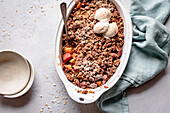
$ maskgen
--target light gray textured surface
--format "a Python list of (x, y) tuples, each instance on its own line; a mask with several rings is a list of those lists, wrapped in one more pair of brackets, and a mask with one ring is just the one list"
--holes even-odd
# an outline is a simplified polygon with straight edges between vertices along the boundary
[[(0, 96), (0, 113), (39, 113), (41, 108), (44, 107), (44, 113), (48, 113), (49, 111), (48, 107), (44, 105), (45, 102), (49, 104), (53, 113), (62, 113), (62, 110), (64, 110), (68, 113), (75, 113), (75, 111), (78, 113), (82, 112), (83, 113), (92, 113), (92, 112), (96, 113), (100, 112), (95, 104), (85, 105), (79, 104), (70, 99), (63, 85), (56, 72), (54, 62), (54, 50), (56, 33), (60, 15), (59, 4), (62, 1), (50, 0), (7, 0), (3, 0), (3, 2), (0, 1), (0, 40), (3, 42), (0, 42), (0, 50), (6, 49), (10, 49), (15, 50), (21, 53), (31, 60), (35, 70), (35, 80), (33, 85), (29, 92), (23, 96), (19, 98), (15, 99), (7, 99)], [(55, 100), (53, 94), (59, 96), (58, 100), (54, 103), (50, 102), (51, 100)], [(68, 97), (66, 106), (64, 104), (64, 100), (62, 100), (62, 97)], [(56, 103), (61, 100), (60, 104)], [(14, 24), (13, 28), (10, 24)], [(5, 32), (1, 31), (5, 28)], [(45, 76), (49, 76), (48, 80)], [(73, 111), (72, 107), (76, 107)], [(55, 83), (56, 87), (52, 85)], [(9, 33), (12, 35), (8, 36), (8, 34)], [(33, 8), (29, 7), (33, 5)], [(50, 6), (53, 5), (53, 8)], [(31, 10), (31, 13), (28, 11)], [(33, 20), (36, 19), (36, 22)], [(42, 95), (42, 98), (39, 96)], [(41, 9), (40, 7), (44, 7)], [(18, 12), (15, 11), (18, 10)], [(60, 91), (60, 93), (57, 92)]]
[[(170, 102), (170, 66), (170, 56), (169, 58), (169, 62), (167, 67), (164, 71), (159, 74), (153, 79), (149, 81), (141, 86), (137, 88), (128, 89), (128, 98), (130, 113), (170, 113), (170, 106), (169, 108)], [(170, 19), (169, 17), (166, 23), (167, 28), (170, 30)]]
[[(63, 1), (49, 0), (1, 0), (0, 3), (0, 50), (6, 49), (10, 49), (15, 50), (21, 53), (31, 60), (33, 64), (35, 71), (35, 80), (33, 85), (29, 92), (23, 96), (19, 98), (13, 99), (7, 99), (0, 96), (0, 113), (39, 113), (41, 108), (44, 107), (44, 113), (48, 113), (49, 111), (48, 107), (43, 104), (48, 103), (51, 108), (49, 109), (53, 110), (53, 113), (62, 113), (62, 110), (64, 110), (68, 113), (75, 113), (75, 111), (78, 113), (100, 113), (97, 107), (94, 103), (87, 105), (79, 104), (70, 99), (63, 85), (56, 72), (54, 62), (54, 53), (55, 39), (57, 27), (59, 20), (60, 15), (59, 4)], [(168, 95), (170, 95), (170, 84), (169, 86), (170, 78), (170, 70), (169, 72), (170, 64), (167, 69), (156, 77), (155, 79), (151, 81), (136, 89), (132, 89), (128, 91), (129, 97), (129, 107), (131, 113), (166, 113), (170, 112), (170, 109), (168, 105), (170, 105), (170, 99)], [(53, 93), (59, 97), (55, 103), (50, 102), (54, 99)], [(68, 97), (66, 106), (64, 104), (64, 100), (62, 100), (62, 97)], [(130, 1), (126, 0), (123, 0), (128, 8), (130, 4)], [(170, 29), (170, 21), (168, 21), (167, 25)], [(61, 100), (60, 104), (56, 103)], [(71, 0), (66, 0), (64, 1), (68, 2)], [(14, 24), (13, 28), (10, 24)], [(3, 33), (2, 29), (6, 29)], [(71, 109), (74, 105), (75, 109)], [(52, 85), (55, 83), (56, 87)], [(33, 8), (29, 7), (33, 5)], [(31, 10), (31, 13), (28, 11)], [(36, 22), (33, 20), (36, 19)], [(48, 76), (49, 78), (44, 77)], [(42, 95), (42, 98), (39, 96)], [(40, 7), (44, 7), (41, 9)], [(18, 12), (15, 11), (18, 10)], [(60, 93), (57, 92), (60, 91)]]

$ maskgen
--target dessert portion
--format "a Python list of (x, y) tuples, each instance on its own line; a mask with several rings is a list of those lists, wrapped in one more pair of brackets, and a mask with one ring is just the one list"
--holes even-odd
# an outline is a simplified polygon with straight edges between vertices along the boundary
[(111, 17), (111, 13), (108, 9), (104, 8), (100, 8), (96, 11), (95, 15), (95, 19), (99, 20), (101, 22), (99, 22), (95, 24), (93, 30), (94, 28), (94, 33), (95, 33), (99, 34), (104, 33), (104, 34), (108, 39), (108, 37), (112, 37), (116, 35), (118, 31), (118, 28), (116, 23), (114, 22), (110, 24), (109, 25), (109, 21)]
[(105, 84), (114, 74), (116, 70), (120, 63), (120, 58), (122, 54), (122, 50), (124, 42), (124, 33), (123, 35), (124, 26), (122, 17), (119, 14), (119, 12), (114, 4), (108, 0), (98, 0), (100, 1), (92, 0), (82, 0), (77, 2), (70, 15), (67, 22), (68, 32), (69, 37), (67, 42), (67, 38), (65, 33), (63, 33), (62, 38), (63, 39), (62, 43), (63, 47), (62, 52), (63, 62), (62, 67), (67, 79), (75, 85), (84, 89), (93, 89), (101, 86)]
[(111, 17), (111, 13), (110, 10), (109, 10), (105, 8), (100, 8), (96, 11), (95, 15), (95, 19), (97, 19), (99, 21), (106, 19), (109, 21)]
[(105, 22), (99, 22), (95, 24), (93, 28), (94, 32), (95, 33), (99, 34), (107, 32), (109, 27), (109, 23), (107, 22), (103, 23)]
[(107, 37), (112, 37), (116, 35), (118, 31), (118, 28), (116, 23), (114, 22), (110, 24), (109, 25), (108, 30), (106, 31), (104, 35)]

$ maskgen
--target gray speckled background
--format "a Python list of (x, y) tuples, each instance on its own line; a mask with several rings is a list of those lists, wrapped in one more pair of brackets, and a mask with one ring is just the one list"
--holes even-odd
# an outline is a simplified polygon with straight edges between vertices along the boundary
[[(14, 99), (7, 99), (0, 96), (0, 113), (39, 113), (41, 108), (44, 108), (43, 112), (48, 113), (50, 109), (55, 113), (62, 113), (62, 110), (64, 110), (68, 113), (100, 113), (95, 103), (87, 105), (79, 104), (70, 99), (63, 85), (56, 72), (54, 62), (54, 52), (55, 40), (56, 32), (59, 20), (60, 15), (59, 4), (63, 1), (59, 0), (0, 0), (0, 50), (11, 49), (19, 52), (26, 56), (33, 64), (35, 71), (35, 80), (33, 85), (31, 89), (24, 96)], [(156, 78), (140, 87), (136, 89), (132, 89), (128, 90), (128, 96), (130, 112), (133, 113), (170, 113), (170, 97), (167, 95), (170, 95), (170, 76), (169, 65), (166, 70), (157, 76)], [(61, 97), (68, 97), (66, 106), (64, 105), (64, 101)], [(123, 0), (128, 8), (130, 5), (130, 1), (126, 0)], [(170, 21), (168, 19), (167, 25), (170, 29)], [(55, 99), (59, 99), (54, 103), (50, 101)], [(49, 108), (43, 104), (48, 102)], [(58, 98), (54, 98), (54, 94), (58, 96)], [(65, 0), (65, 2), (69, 2), (71, 0)], [(57, 86), (52, 86), (54, 82)], [(56, 103), (61, 100), (60, 104)], [(13, 28), (10, 24), (14, 24)], [(3, 33), (2, 29), (6, 29)], [(48, 78), (44, 77), (48, 75)], [(76, 109), (72, 109), (73, 106)], [(31, 10), (31, 13), (28, 11)], [(36, 22), (33, 20), (36, 19)], [(42, 95), (42, 98), (39, 96)], [(33, 6), (32, 8), (29, 6)], [(42, 9), (40, 8), (42, 5)], [(18, 12), (15, 11), (18, 10)], [(60, 93), (57, 92), (60, 91)]]

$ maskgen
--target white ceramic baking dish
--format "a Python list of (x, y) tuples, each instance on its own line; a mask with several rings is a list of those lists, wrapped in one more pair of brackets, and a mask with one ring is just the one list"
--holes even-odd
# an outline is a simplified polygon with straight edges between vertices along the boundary
[[(116, 71), (116, 72), (102, 87), (99, 87), (95, 89), (90, 89), (95, 93), (82, 94), (77, 92), (76, 90), (83, 90), (83, 89), (76, 86), (69, 81), (67, 79), (62, 69), (62, 56), (61, 57), (62, 49), (62, 35), (63, 31), (64, 23), (62, 20), (62, 18), (60, 18), (60, 21), (58, 29), (56, 38), (55, 55), (55, 63), (58, 74), (65, 86), (68, 93), (71, 98), (77, 102), (86, 104), (89, 103), (95, 102), (102, 94), (108, 90), (113, 86), (114, 86), (121, 76), (127, 64), (129, 57), (131, 48), (132, 40), (132, 26), (131, 19), (129, 13), (127, 9), (121, 0), (111, 0), (116, 6), (119, 11), (120, 14), (124, 21), (124, 33), (125, 37), (124, 41), (123, 52), (120, 60), (120, 64)], [(68, 16), (75, 4), (74, 0), (73, 2), (72, 0), (71, 2), (68, 6)], [(103, 86), (108, 86), (108, 88), (106, 88)], [(60, 63), (61, 65), (59, 65)]]

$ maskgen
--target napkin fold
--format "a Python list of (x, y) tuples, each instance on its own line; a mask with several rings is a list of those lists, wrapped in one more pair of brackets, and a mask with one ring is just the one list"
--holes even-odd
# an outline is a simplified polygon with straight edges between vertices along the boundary
[(154, 77), (163, 70), (165, 69), (168, 63), (168, 55), (170, 51), (170, 33), (167, 28), (163, 25), (169, 16), (170, 14), (170, 0), (131, 0), (131, 18), (134, 26), (133, 28), (133, 32), (132, 47), (130, 57), (128, 63), (124, 72), (122, 76), (118, 82), (110, 89), (101, 96), (97, 101), (97, 105), (102, 112), (107, 113), (129, 113), (128, 107), (128, 103), (125, 90), (129, 87), (137, 87), (141, 85)]

